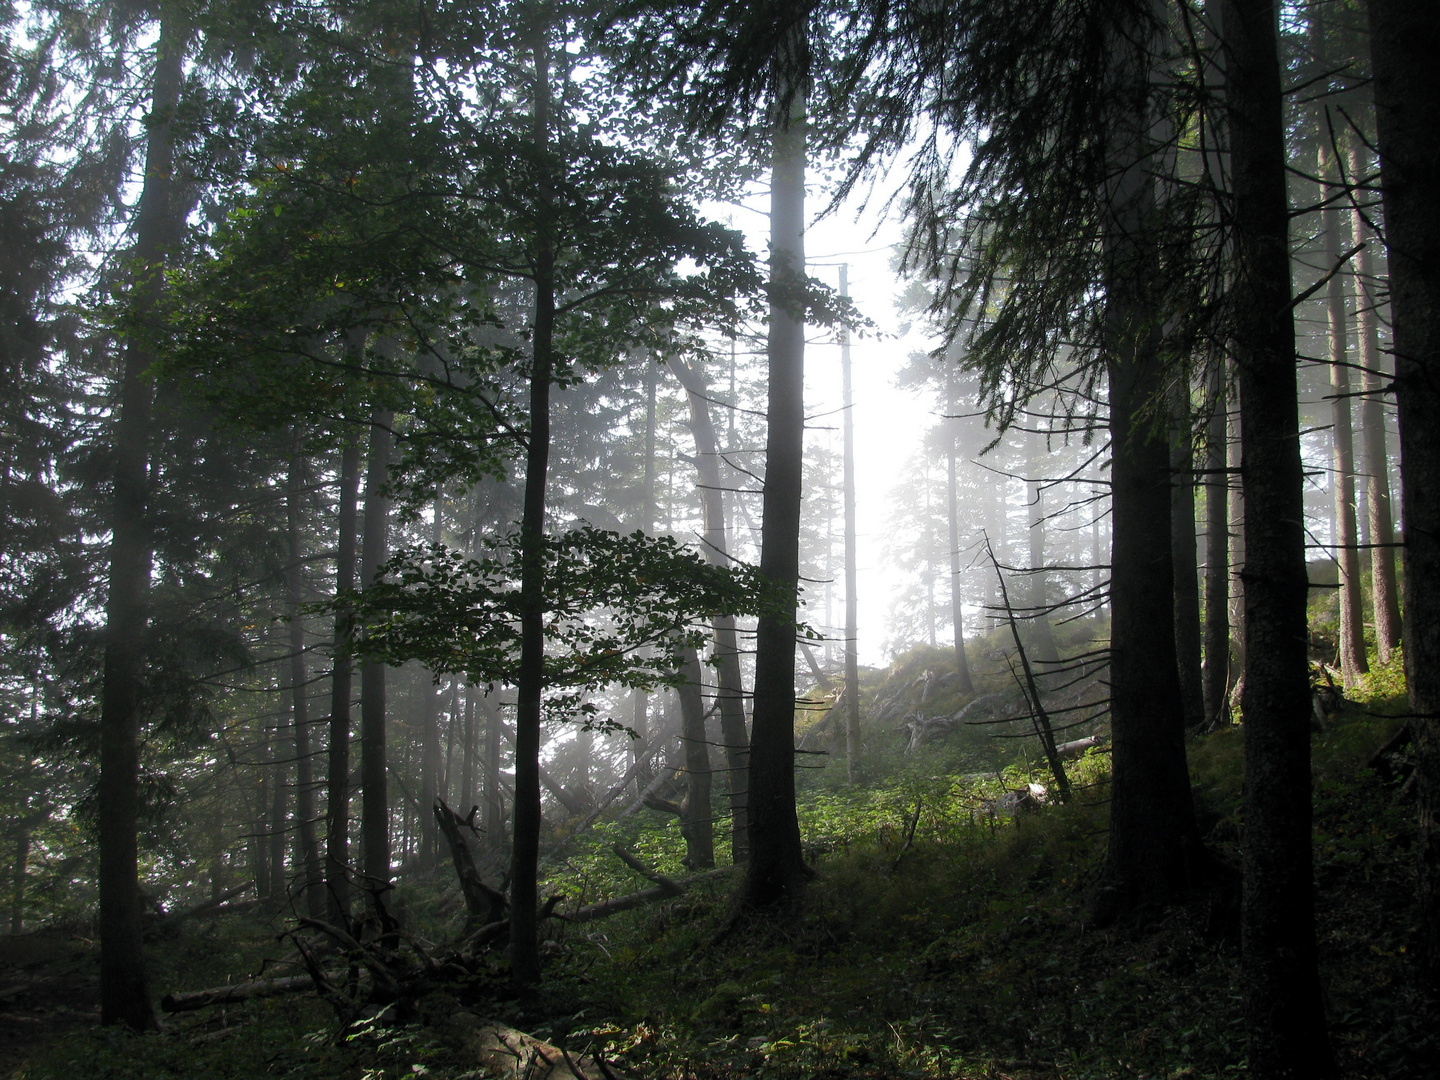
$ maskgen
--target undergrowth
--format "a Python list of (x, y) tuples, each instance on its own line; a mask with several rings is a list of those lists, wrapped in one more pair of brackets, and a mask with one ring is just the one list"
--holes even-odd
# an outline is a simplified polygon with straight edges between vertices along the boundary
[[(1094, 751), (1071, 766), (1073, 800), (1016, 816), (991, 810), (998, 794), (1047, 779), (1017, 759), (1004, 768), (972, 773), (937, 751), (924, 764), (851, 789), (831, 774), (802, 783), (802, 827), (816, 875), (798, 915), (732, 921), (733, 878), (714, 877), (673, 901), (589, 925), (551, 924), (546, 986), (530, 998), (496, 995), (493, 984), (437, 996), (408, 1027), (371, 1026), (337, 1040), (332, 1019), (313, 998), (272, 1000), (182, 1017), (159, 1039), (86, 1032), (56, 1042), (17, 1074), (31, 1080), (70, 1077), (467, 1077), (482, 1076), (426, 1022), (461, 1004), (578, 1051), (598, 1051), (626, 1074), (680, 1080), (811, 1077), (1020, 1078), (1226, 1078), (1245, 1070), (1235, 910), (1206, 898), (1100, 932), (1085, 922), (1105, 848), (1107, 757)], [(1375, 670), (1351, 702), (1314, 737), (1317, 922), (1332, 1035), (1346, 1077), (1428, 1080), (1440, 1055), (1433, 1016), (1411, 989), (1408, 947), (1413, 935), (1412, 807), (1402, 792), (1367, 767), (1371, 755), (1398, 727), (1404, 706), (1393, 668)], [(644, 887), (608, 850), (619, 841), (666, 874), (682, 875), (678, 829), (642, 827), (633, 817), (563, 841), (547, 871), (547, 885), (579, 903)], [(157, 950), (156, 988), (191, 987), (255, 972), (285, 951), (252, 922), (189, 931)], [(1243, 731), (1229, 727), (1191, 744), (1195, 798), (1208, 843), (1222, 859), (1238, 862)], [(452, 888), (439, 877), (407, 901), (413, 923), (438, 940), (454, 922)]]

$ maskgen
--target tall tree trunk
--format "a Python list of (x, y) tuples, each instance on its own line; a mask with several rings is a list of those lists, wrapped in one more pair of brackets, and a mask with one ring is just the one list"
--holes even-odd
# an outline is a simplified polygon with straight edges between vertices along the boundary
[[(776, 61), (784, 67), (772, 136), (770, 273), (772, 294), (768, 338), (768, 390), (766, 464), (761, 530), (761, 573), (787, 594), (797, 588), (803, 451), (804, 310), (800, 295), (805, 275), (804, 216), (806, 149), (806, 89), (808, 45), (803, 22), (793, 28), (785, 45), (788, 55)], [(794, 743), (796, 627), (793, 615), (764, 614), (758, 621), (749, 782), (750, 859), (740, 898), (744, 907), (763, 908), (796, 901), (808, 875), (803, 859), (795, 798)]]
[(1191, 411), (1188, 383), (1181, 378), (1172, 389), (1171, 451), (1170, 456), (1172, 561), (1174, 577), (1174, 621), (1178, 669), (1185, 726), (1191, 730), (1199, 728), (1205, 719), (1202, 670), (1202, 641), (1195, 513), (1194, 449), (1192, 440)]
[[(647, 352), (641, 352), (645, 365), (644, 383), (646, 398), (645, 427), (642, 472), (641, 513), (640, 529), (648, 535), (653, 532), (657, 516), (656, 483), (657, 405), (657, 372), (658, 359)], [(636, 736), (631, 744), (631, 755), (640, 755), (647, 743), (648, 727), (649, 694), (644, 689), (635, 689), (633, 702), (632, 730)], [(648, 782), (644, 768), (636, 771), (636, 796), (643, 792)], [(637, 757), (632, 757), (632, 764), (641, 764)]]
[[(144, 968), (138, 876), (139, 753), (152, 547), (147, 508), (149, 443), (152, 393), (147, 374), (155, 358), (146, 346), (133, 338), (125, 344), (114, 435), (115, 453), (100, 732), (100, 774), (98, 790), (101, 1023), (122, 1024), (138, 1031), (157, 1028)], [(147, 118), (145, 177), (134, 227), (132, 313), (139, 322), (149, 321), (161, 295), (165, 262), (178, 239), (179, 222), (175, 221), (174, 119), (183, 83), (184, 60), (189, 34), (176, 3), (161, 4), (150, 112)]]
[(1403, 482), (1401, 496), (1404, 548), (1404, 656), (1417, 748), (1418, 854), (1422, 964), (1432, 990), (1440, 991), (1440, 424), (1440, 314), (1440, 163), (1435, 152), (1440, 124), (1440, 83), (1434, 75), (1435, 56), (1440, 55), (1440, 23), (1430, 6), (1401, 0), (1369, 0), (1369, 19), (1390, 277), (1390, 293)]
[(1243, 698), (1245, 752), (1242, 929), (1242, 985), (1252, 1073), (1258, 1077), (1326, 1077), (1334, 1074), (1321, 998), (1314, 927), (1311, 835), (1310, 700), (1307, 649), (1307, 578), (1303, 523), (1303, 476), (1300, 452), (1294, 328), (1292, 312), (1285, 151), (1275, 5), (1272, 0), (1224, 0), (1222, 18), (1233, 185), (1235, 357), (1240, 376), (1242, 423), (1242, 474), (1245, 497), (1245, 666)]
[(465, 697), (463, 712), (461, 768), (458, 792), (455, 792), (455, 804), (463, 814), (468, 814), (470, 809), (479, 805), (477, 798), (476, 769), (477, 754), (475, 717), (476, 713), (474, 699), (479, 690), (471, 683), (465, 687)]
[[(361, 665), (361, 838), (366, 889), (373, 891), (387, 888), (391, 879), (390, 822), (386, 752), (386, 668), (382, 662), (367, 658)], [(371, 426), (367, 468), (361, 562), (362, 588), (369, 586), (387, 558), (389, 506), (390, 500), (385, 491), (389, 476), (393, 415), (390, 410), (376, 410)]]
[(284, 720), (277, 715), (269, 740), (270, 764), (270, 803), (267, 823), (268, 861), (270, 875), (267, 893), (275, 898), (287, 897), (288, 889), (286, 854), (289, 771), (286, 766), (285, 758), (288, 752), (285, 747)]
[[(1376, 279), (1372, 267), (1369, 237), (1365, 215), (1358, 203), (1351, 209), (1351, 243), (1359, 247), (1353, 262), (1354, 301), (1361, 384), (1362, 459), (1365, 476), (1372, 578), (1372, 603), (1378, 660), (1383, 664), (1388, 663), (1401, 638), (1399, 595), (1395, 566), (1394, 533), (1383, 398), (1385, 391), (1378, 331)], [(1351, 138), (1348, 150), (1348, 167), (1352, 179), (1369, 174), (1369, 164), (1361, 154), (1360, 140)]]
[[(1342, 678), (1345, 687), (1353, 687), (1368, 670), (1364, 637), (1363, 599), (1356, 519), (1355, 475), (1348, 361), (1348, 330), (1344, 278), (1338, 271), (1330, 279), (1326, 291), (1332, 415), (1332, 488), (1336, 528), (1333, 539), (1339, 572), (1339, 629)], [(1322, 210), (1322, 232), (1324, 240), (1324, 269), (1328, 271), (1337, 266), (1341, 255), (1342, 211), (1333, 204)], [(1321, 130), (1317, 167), (1322, 202), (1332, 195), (1331, 183), (1339, 181), (1337, 164), (1326, 130)], [(1312, 17), (1312, 26), (1321, 27), (1318, 15)]]
[[(947, 517), (949, 552), (950, 596), (957, 677), (956, 690), (963, 695), (972, 695), (975, 691), (968, 664), (964, 635), (960, 548), (960, 512), (958, 492), (958, 435), (957, 422), (952, 418), (945, 421), (948, 429), (946, 440), (947, 462)], [(957, 395), (953, 367), (946, 367), (946, 408), (951, 417), (958, 411)], [(855, 703), (857, 727), (858, 723), (858, 693)], [(848, 407), (845, 413), (848, 421), (849, 413)]]
[(1229, 580), (1229, 540), (1227, 446), (1227, 423), (1228, 401), (1225, 372), (1222, 367), (1216, 371), (1211, 390), (1206, 435), (1205, 469), (1206, 543), (1203, 696), (1206, 725), (1218, 725), (1227, 714), (1230, 673)]
[[(534, 305), (531, 329), (532, 358), (530, 379), (529, 428), (520, 549), (521, 571), (520, 609), (522, 642), (517, 687), (510, 933), (511, 975), (516, 986), (529, 986), (539, 982), (538, 923), (538, 861), (541, 814), (539, 763), (544, 646), (545, 572), (543, 556), (550, 429), (550, 397), (555, 309), (555, 226), (547, 214), (552, 193), (542, 179), (541, 209), (533, 274)], [(550, 83), (548, 25), (534, 28), (533, 142), (537, 158), (543, 162), (550, 152)]]
[[(327, 767), (327, 829), (325, 870), (328, 918), (334, 925), (347, 926), (349, 921), (351, 872), (348, 845), (350, 814), (350, 735), (352, 679), (351, 642), (354, 615), (347, 605), (336, 610)], [(342, 444), (338, 490), (338, 542), (335, 583), (337, 596), (355, 588), (357, 519), (360, 455), (358, 439), (348, 434)]]
[[(442, 770), (441, 748), (438, 723), (441, 689), (432, 673), (426, 672), (422, 683), (421, 754), (421, 788), (419, 814), (420, 853), (420, 866), (426, 869), (434, 865), (439, 852), (438, 824), (432, 811), (436, 801)], [(442, 534), (442, 495), (437, 491), (434, 501), (431, 541), (433, 545), (440, 545)]]
[(1164, 425), (1153, 422), (1166, 408), (1160, 346), (1163, 313), (1156, 309), (1152, 284), (1158, 261), (1147, 83), (1151, 56), (1143, 44), (1116, 41), (1112, 46), (1116, 98), (1130, 103), (1108, 133), (1108, 181), (1103, 192), (1106, 317), (1112, 508), (1110, 697), (1113, 753), (1109, 829), (1103, 888), (1094, 915), (1103, 923), (1139, 909), (1174, 903), (1209, 872), (1194, 817), (1184, 743), (1184, 714), (1176, 649), (1172, 530), (1171, 447)]
[[(861, 771), (860, 692), (858, 668), (858, 579), (857, 510), (855, 464), (854, 409), (849, 328), (841, 328), (843, 436), (842, 482), (843, 488), (845, 583), (844, 695), (847, 778), (851, 785), (859, 782)], [(953, 572), (957, 565), (952, 554), (952, 606), (954, 610), (955, 647), (962, 692), (970, 692), (968, 668), (965, 663), (962, 617), (958, 604), (958, 584)], [(841, 294), (848, 297), (848, 265), (841, 264)], [(954, 506), (952, 452), (952, 476), (951, 509), (953, 524)]]
[(285, 577), (286, 601), (289, 616), (290, 680), (296, 783), (295, 799), (298, 852), (297, 864), (303, 868), (303, 886), (306, 908), (312, 918), (324, 918), (325, 896), (320, 854), (316, 832), (316, 801), (310, 741), (308, 707), (308, 674), (305, 656), (305, 632), (300, 607), (303, 600), (302, 577), (302, 523), (305, 474), (302, 437), (298, 431), (294, 432), (287, 484), (287, 515), (288, 557)]
[[(719, 707), (721, 734), (725, 749), (732, 836), (732, 859), (738, 866), (748, 858), (748, 841), (746, 775), (748, 767), (749, 740), (745, 725), (744, 702), (735, 617), (722, 614), (713, 618), (714, 655), (717, 662), (717, 703)], [(709, 407), (709, 392), (702, 373), (688, 365), (682, 357), (676, 356), (669, 362), (687, 392), (694, 439), (704, 521), (703, 547), (707, 561), (716, 566), (726, 566), (730, 560), (726, 531), (726, 517), (719, 464), (720, 451)]]
[(682, 740), (684, 747), (684, 764), (687, 790), (680, 807), (681, 830), (686, 844), (685, 866), (692, 870), (713, 868), (714, 864), (714, 833), (711, 803), (711, 768), (706, 734), (704, 705), (701, 692), (702, 670), (695, 650), (687, 648), (684, 652), (683, 672), (685, 680), (678, 689), (679, 699), (682, 712)]
[[(483, 757), (485, 784), (485, 797), (482, 809), (482, 818), (489, 844), (496, 850), (502, 849), (505, 816), (504, 799), (505, 794), (500, 774), (501, 750), (501, 718), (498, 708), (486, 708), (484, 753)], [(488, 698), (482, 695), (480, 703), (488, 706)]]
[(15, 845), (12, 869), (10, 907), (10, 935), (21, 935), (24, 930), (28, 859), (31, 845), (31, 833), (29, 823), (23, 822), (14, 836)]
[(1227, 420), (1227, 472), (1229, 487), (1228, 513), (1230, 536), (1229, 619), (1231, 638), (1232, 671), (1231, 706), (1237, 708), (1243, 691), (1245, 662), (1245, 492), (1241, 473), (1242, 409), (1240, 402), (1240, 384), (1237, 371), (1234, 407), (1229, 410)]

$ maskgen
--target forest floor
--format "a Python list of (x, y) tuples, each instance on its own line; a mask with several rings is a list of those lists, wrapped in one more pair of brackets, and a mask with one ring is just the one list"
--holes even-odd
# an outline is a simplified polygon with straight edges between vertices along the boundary
[[(1, 946), (0, 983), (50, 978), (31, 992), (0, 991), (0, 1075), (7, 1078), (260, 1077), (477, 1080), (486, 1074), (451, 1035), (450, 1019), (463, 1007), (580, 1053), (597, 1051), (621, 1075), (689, 1080), (831, 1077), (1021, 1080), (1138, 1077), (1171, 1080), (1244, 1074), (1244, 1047), (1239, 1015), (1238, 914), (1233, 897), (1213, 896), (1100, 931), (1085, 917), (1104, 850), (1106, 759), (1094, 754), (1075, 764), (1076, 799), (1011, 818), (986, 813), (984, 778), (958, 772), (943, 745), (911, 758), (885, 782), (853, 790), (820, 775), (802, 787), (804, 830), (817, 874), (800, 913), (730, 925), (731, 879), (721, 876), (677, 899), (599, 922), (554, 930), (543, 989), (522, 999), (506, 992), (501, 974), (437, 988), (401, 1024), (365, 1024), (338, 1037), (332, 1012), (311, 996), (298, 994), (170, 1016), (161, 1036), (139, 1037), (95, 1029), (93, 947), (85, 939), (52, 930)], [(1440, 1023), (1411, 987), (1413, 805), (1398, 779), (1381, 777), (1366, 763), (1397, 728), (1404, 706), (1391, 671), (1314, 734), (1317, 918), (1331, 1034), (1345, 1077), (1432, 1080), (1440, 1057)], [(289, 975), (283, 920), (236, 917), (187, 928), (152, 946), (155, 993), (215, 985), (267, 970)], [(1243, 732), (1229, 727), (1192, 743), (1190, 760), (1207, 843), (1235, 863)], [(623, 833), (623, 825), (601, 830), (587, 848), (574, 843), (554, 866), (572, 897), (634, 890), (606, 846), (618, 838), (669, 874), (679, 851), (675, 835)], [(406, 918), (436, 939), (456, 929), (453, 892), (437, 877), (429, 894), (415, 893)], [(1014, 766), (989, 784), (1011, 786), (1027, 778)]]

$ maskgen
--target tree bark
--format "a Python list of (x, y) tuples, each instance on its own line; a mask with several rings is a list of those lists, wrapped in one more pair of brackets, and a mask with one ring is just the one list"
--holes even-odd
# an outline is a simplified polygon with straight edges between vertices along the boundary
[[(857, 516), (854, 433), (854, 409), (849, 329), (841, 327), (843, 438), (842, 482), (843, 488), (845, 586), (844, 696), (847, 779), (852, 784), (858, 783), (861, 775), (860, 691), (858, 669), (858, 579)], [(958, 606), (957, 553), (952, 550), (952, 572), (951, 586), (956, 656), (962, 693), (973, 692), (965, 659), (962, 612)], [(953, 535), (954, 513), (954, 468), (952, 443), (950, 500), (952, 528), (952, 549), (956, 547)], [(841, 264), (841, 293), (848, 297), (848, 266)]]
[[(1339, 641), (1343, 685), (1354, 687), (1368, 670), (1365, 645), (1360, 553), (1357, 546), (1355, 475), (1348, 361), (1348, 329), (1344, 277), (1338, 272), (1331, 277), (1326, 290), (1328, 352), (1332, 415), (1332, 488), (1336, 528), (1333, 540), (1339, 572)], [(1338, 265), (1341, 255), (1342, 212), (1337, 205), (1329, 205), (1322, 210), (1323, 268), (1329, 272)], [(1317, 168), (1321, 180), (1319, 191), (1322, 202), (1333, 194), (1330, 184), (1338, 182), (1338, 169), (1327, 131), (1321, 129)], [(1314, 28), (1322, 25), (1317, 15), (1311, 17)]]
[[(441, 689), (432, 673), (427, 671), (422, 674), (421, 758), (421, 811), (419, 823), (420, 843), (419, 847), (420, 865), (424, 870), (434, 866), (438, 855), (440, 838), (435, 817), (424, 811), (435, 804), (443, 768), (438, 724)], [(437, 491), (433, 504), (433, 514), (431, 543), (437, 545), (441, 544), (442, 528), (442, 507), (441, 494)]]
[(268, 736), (268, 762), (270, 798), (266, 831), (268, 850), (269, 879), (266, 894), (277, 899), (286, 896), (288, 889), (285, 855), (286, 851), (289, 772), (285, 760), (289, 753), (285, 746), (285, 721), (281, 715), (277, 715)]
[(714, 868), (714, 833), (711, 801), (712, 775), (706, 735), (704, 702), (701, 693), (702, 669), (694, 649), (685, 649), (683, 669), (685, 680), (678, 690), (682, 714), (682, 736), (687, 790), (680, 807), (681, 830), (686, 843), (686, 855), (682, 863), (691, 870)]
[[(1372, 267), (1368, 229), (1364, 213), (1358, 203), (1350, 211), (1352, 244), (1359, 247), (1354, 258), (1354, 297), (1358, 353), (1361, 375), (1362, 466), (1365, 474), (1372, 578), (1372, 604), (1378, 660), (1388, 664), (1401, 639), (1400, 597), (1395, 568), (1394, 530), (1383, 398), (1385, 391), (1378, 331), (1376, 280)], [(1359, 139), (1351, 139), (1348, 149), (1349, 176), (1356, 178), (1369, 174), (1368, 162), (1362, 157)]]
[(10, 906), (10, 935), (21, 935), (24, 930), (28, 859), (31, 845), (31, 830), (28, 822), (22, 822), (15, 836), (14, 860), (12, 866), (12, 872)]
[[(797, 588), (803, 453), (804, 306), (800, 295), (805, 280), (804, 225), (808, 45), (803, 21), (791, 30), (784, 55), (772, 139), (770, 287), (766, 464), (761, 531), (761, 573), (787, 595)], [(796, 631), (794, 615), (763, 614), (758, 623), (749, 780), (750, 858), (740, 897), (742, 907), (756, 909), (797, 902), (808, 875), (803, 859), (795, 799), (794, 740)]]
[(308, 672), (305, 657), (305, 631), (300, 609), (303, 598), (302, 563), (303, 554), (302, 535), (303, 498), (305, 475), (302, 438), (298, 430), (294, 434), (287, 483), (287, 513), (288, 559), (285, 577), (286, 601), (289, 617), (291, 716), (296, 764), (295, 806), (296, 810), (297, 865), (303, 868), (302, 886), (307, 911), (312, 918), (322, 918), (325, 912), (324, 882), (315, 825), (317, 813), (309, 728), (308, 701)]
[(1145, 42), (1116, 41), (1111, 46), (1116, 97), (1131, 102), (1107, 131), (1107, 177), (1103, 198), (1112, 511), (1110, 695), (1113, 746), (1109, 834), (1102, 890), (1094, 914), (1102, 924), (1144, 908), (1173, 903), (1202, 881), (1209, 869), (1195, 822), (1184, 743), (1184, 713), (1176, 648), (1172, 529), (1171, 443), (1163, 419), (1167, 414), (1160, 350), (1163, 315), (1154, 298), (1158, 248), (1147, 85), (1151, 58)]
[[(746, 775), (748, 767), (749, 737), (745, 727), (744, 700), (735, 617), (727, 615), (714, 617), (714, 654), (717, 661), (717, 701), (727, 766), (727, 788), (731, 815), (732, 861), (739, 865), (748, 858), (748, 828), (746, 810)], [(687, 392), (694, 438), (704, 520), (703, 546), (707, 560), (714, 566), (725, 566), (729, 561), (726, 518), (719, 465), (720, 451), (709, 407), (709, 393), (703, 375), (677, 356), (669, 362)]]
[(1434, 151), (1440, 134), (1440, 90), (1433, 67), (1440, 50), (1440, 23), (1429, 6), (1396, 0), (1369, 0), (1368, 9), (1390, 277), (1390, 293), (1403, 482), (1401, 497), (1404, 546), (1404, 655), (1417, 754), (1418, 856), (1422, 966), (1431, 989), (1440, 992), (1440, 424), (1440, 264), (1440, 164)]
[[(543, 179), (533, 272), (534, 306), (532, 315), (529, 426), (520, 546), (521, 576), (520, 606), (522, 642), (517, 687), (510, 935), (512, 980), (520, 988), (539, 982), (538, 923), (538, 863), (541, 810), (539, 763), (544, 644), (545, 572), (543, 556), (550, 429), (550, 392), (554, 342), (556, 237), (548, 206), (553, 195)], [(539, 161), (550, 153), (550, 90), (549, 26), (534, 27), (533, 143)]]
[(1314, 930), (1311, 835), (1310, 702), (1307, 649), (1307, 591), (1294, 329), (1291, 301), (1286, 168), (1276, 10), (1273, 0), (1224, 0), (1222, 15), (1233, 188), (1235, 358), (1240, 376), (1242, 423), (1242, 474), (1245, 497), (1245, 667), (1243, 697), (1245, 760), (1242, 854), (1244, 880), (1241, 923), (1243, 1007), (1250, 1048), (1250, 1069), (1259, 1078), (1334, 1076), (1321, 997)]
[[(368, 891), (385, 890), (391, 880), (390, 817), (386, 753), (386, 667), (381, 661), (365, 660), (361, 667), (361, 837), (364, 875)], [(390, 410), (377, 410), (371, 425), (367, 468), (361, 562), (362, 588), (369, 586), (387, 558), (389, 499), (385, 492), (389, 477), (393, 415)]]
[[(152, 540), (147, 504), (152, 391), (147, 375), (155, 357), (146, 346), (131, 338), (125, 345), (115, 424), (110, 553), (101, 698), (99, 809), (99, 919), (101, 954), (101, 1023), (122, 1024), (136, 1030), (155, 1030), (157, 1023), (144, 969), (138, 870), (140, 724), (145, 688), (145, 639), (148, 622)], [(177, 242), (180, 222), (175, 221), (174, 121), (183, 85), (185, 55), (190, 34), (177, 4), (161, 4), (150, 111), (147, 117), (145, 177), (134, 227), (132, 312), (142, 322), (149, 320), (161, 296), (165, 261)]]
[(1229, 582), (1229, 540), (1227, 446), (1228, 397), (1225, 372), (1218, 370), (1210, 394), (1210, 414), (1207, 422), (1205, 470), (1206, 542), (1203, 696), (1206, 725), (1219, 725), (1228, 714), (1230, 669)]
[(1184, 721), (1187, 729), (1194, 730), (1201, 726), (1205, 718), (1202, 669), (1202, 640), (1195, 512), (1194, 450), (1192, 441), (1191, 412), (1188, 381), (1179, 379), (1173, 388), (1170, 455), (1171, 483), (1171, 537), (1174, 580), (1174, 628)]
[[(338, 926), (348, 926), (350, 911), (350, 860), (348, 846), (350, 811), (350, 730), (352, 680), (351, 641), (354, 613), (345, 605), (336, 610), (327, 767), (327, 794), (326, 883), (328, 922)], [(348, 434), (342, 445), (338, 489), (338, 543), (335, 584), (337, 596), (355, 587), (356, 563), (357, 510), (360, 466), (359, 442)]]
[[(964, 635), (960, 548), (960, 512), (958, 492), (958, 431), (955, 419), (946, 419), (948, 431), (946, 440), (947, 460), (947, 517), (949, 552), (950, 593), (954, 647), (957, 675), (956, 690), (963, 695), (973, 695), (975, 691), (968, 663)], [(958, 408), (953, 367), (947, 367), (946, 376), (947, 396), (947, 413), (953, 417)], [(851, 696), (846, 705), (855, 712), (855, 724), (858, 729), (858, 685), (851, 686), (847, 672), (847, 691)], [(853, 514), (847, 520), (847, 545), (853, 533)], [(847, 546), (847, 575), (851, 564), (848, 560), (850, 550)], [(846, 418), (848, 423), (851, 414), (847, 407)]]
[(1228, 513), (1230, 536), (1229, 617), (1232, 663), (1231, 707), (1238, 707), (1244, 681), (1245, 659), (1245, 495), (1241, 471), (1242, 409), (1240, 401), (1240, 386), (1237, 371), (1234, 407), (1229, 410), (1227, 420), (1227, 471), (1229, 488)]

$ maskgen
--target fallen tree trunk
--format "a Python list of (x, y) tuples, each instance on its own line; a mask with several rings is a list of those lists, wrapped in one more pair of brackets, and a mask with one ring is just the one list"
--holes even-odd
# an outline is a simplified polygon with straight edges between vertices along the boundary
[(666, 883), (639, 892), (584, 906), (568, 914), (555, 913), (556, 918), (575, 923), (593, 921), (639, 907), (656, 900), (673, 898), (684, 894), (690, 885), (707, 879), (733, 874), (734, 867), (725, 867), (707, 871), (678, 880), (664, 879)]
[(470, 1012), (457, 1012), (445, 1023), (443, 1033), (450, 1042), (488, 1069), (500, 1070), (501, 1075), (528, 1080), (627, 1080), (600, 1059), (587, 1055), (572, 1055), (565, 1050), (500, 1023), (484, 1021)]
[(191, 1011), (215, 1005), (244, 1001), (254, 998), (273, 996), (312, 989), (314, 985), (311, 975), (251, 980), (241, 983), (195, 991), (167, 994), (161, 1001), (162, 1008), (169, 1012)]
[(1087, 750), (1101, 745), (1105, 740), (1103, 736), (1097, 734), (1084, 738), (1063, 743), (1056, 747), (1056, 754), (1062, 760), (1079, 759)]
[(613, 801), (622, 794), (635, 779), (650, 763), (650, 758), (667, 741), (677, 733), (678, 725), (672, 723), (647, 742), (642, 752), (636, 755), (635, 761), (631, 764), (622, 777), (605, 795), (575, 829), (572, 836), (590, 827)]

